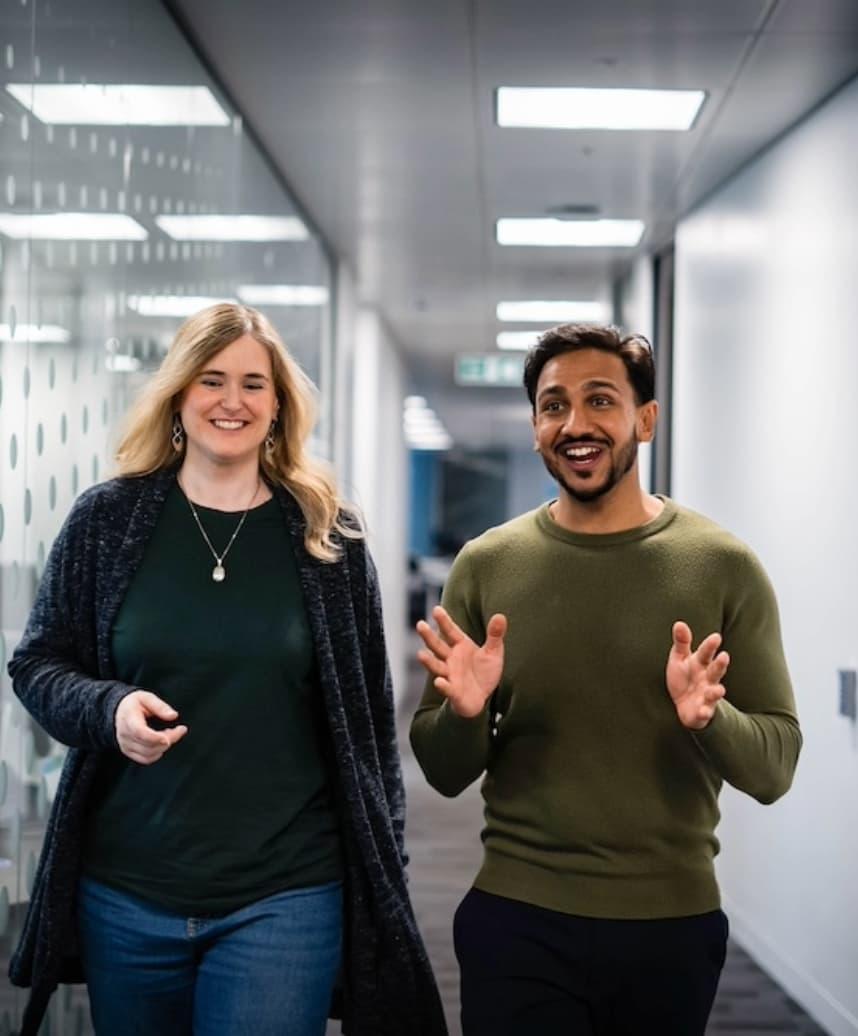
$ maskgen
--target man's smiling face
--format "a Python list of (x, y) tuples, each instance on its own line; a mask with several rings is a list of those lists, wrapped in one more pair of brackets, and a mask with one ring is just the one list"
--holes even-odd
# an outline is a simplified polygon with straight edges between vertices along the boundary
[(656, 404), (638, 404), (623, 361), (616, 355), (597, 349), (582, 349), (559, 354), (545, 364), (538, 379), (533, 420), (536, 448), (550, 474), (569, 495), (579, 502), (588, 502), (604, 496), (629, 475), (635, 466), (639, 442), (651, 439)]

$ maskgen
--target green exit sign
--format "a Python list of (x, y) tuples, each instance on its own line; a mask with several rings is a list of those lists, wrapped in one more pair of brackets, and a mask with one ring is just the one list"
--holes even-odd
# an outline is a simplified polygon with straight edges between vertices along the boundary
[(465, 386), (513, 387), (521, 388), (522, 384), (524, 356), (488, 354), (467, 354), (456, 357), (455, 380), (457, 384)]

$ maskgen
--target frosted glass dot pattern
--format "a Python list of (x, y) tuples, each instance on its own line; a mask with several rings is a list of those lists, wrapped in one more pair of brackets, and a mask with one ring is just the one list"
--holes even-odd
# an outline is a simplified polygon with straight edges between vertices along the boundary
[[(0, 88), (0, 209), (13, 213), (125, 214), (145, 228), (144, 240), (32, 239), (0, 235), (0, 641), (0, 965), (4, 971), (19, 934), (65, 750), (36, 726), (13, 694), (5, 666), (18, 641), (57, 532), (80, 492), (110, 475), (121, 422), (133, 398), (158, 365), (181, 320), (140, 315), (129, 303), (131, 296), (208, 295), (236, 297), (238, 284), (318, 284), (331, 289), (331, 268), (317, 237), (298, 243), (187, 242), (170, 239), (154, 221), (161, 214), (244, 213), (295, 217), (296, 207), (244, 131), (240, 115), (230, 109), (159, 0), (117, 5), (110, 0), (90, 0), (85, 4), (36, 4), (28, 0), (2, 0), (0, 63), (6, 82), (93, 83), (114, 81), (119, 68), (133, 69), (138, 81), (207, 83), (231, 117), (228, 127), (207, 129), (46, 124)], [(330, 353), (331, 314), (328, 307), (273, 307), (265, 310), (304, 369), (319, 386), (322, 420), (316, 438), (328, 450), (331, 389), (323, 374), (333, 368)], [(75, 985), (53, 999), (41, 1033), (91, 1035), (85, 988)], [(18, 1030), (25, 997), (0, 995), (0, 1036)]]

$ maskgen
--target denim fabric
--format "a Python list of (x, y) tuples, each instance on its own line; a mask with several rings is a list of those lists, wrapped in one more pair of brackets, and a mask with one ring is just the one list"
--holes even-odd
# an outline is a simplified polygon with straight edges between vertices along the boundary
[(220, 917), (189, 917), (170, 913), (136, 897), (84, 877), (79, 884), (78, 921), (94, 1025), (98, 1036), (301, 1036), (323, 1036), (334, 983), (340, 965), (342, 945), (342, 887), (340, 882), (282, 892)]

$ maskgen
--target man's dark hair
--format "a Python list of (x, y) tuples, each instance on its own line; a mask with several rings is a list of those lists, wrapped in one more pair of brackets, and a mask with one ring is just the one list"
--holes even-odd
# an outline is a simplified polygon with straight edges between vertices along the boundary
[(525, 359), (523, 381), (531, 405), (535, 411), (536, 386), (543, 368), (548, 361), (563, 353), (589, 349), (596, 349), (616, 355), (621, 359), (626, 369), (638, 406), (651, 401), (655, 393), (655, 372), (651, 345), (644, 336), (637, 334), (624, 335), (615, 326), (577, 323), (557, 326), (548, 330), (541, 335), (536, 345), (531, 348)]

